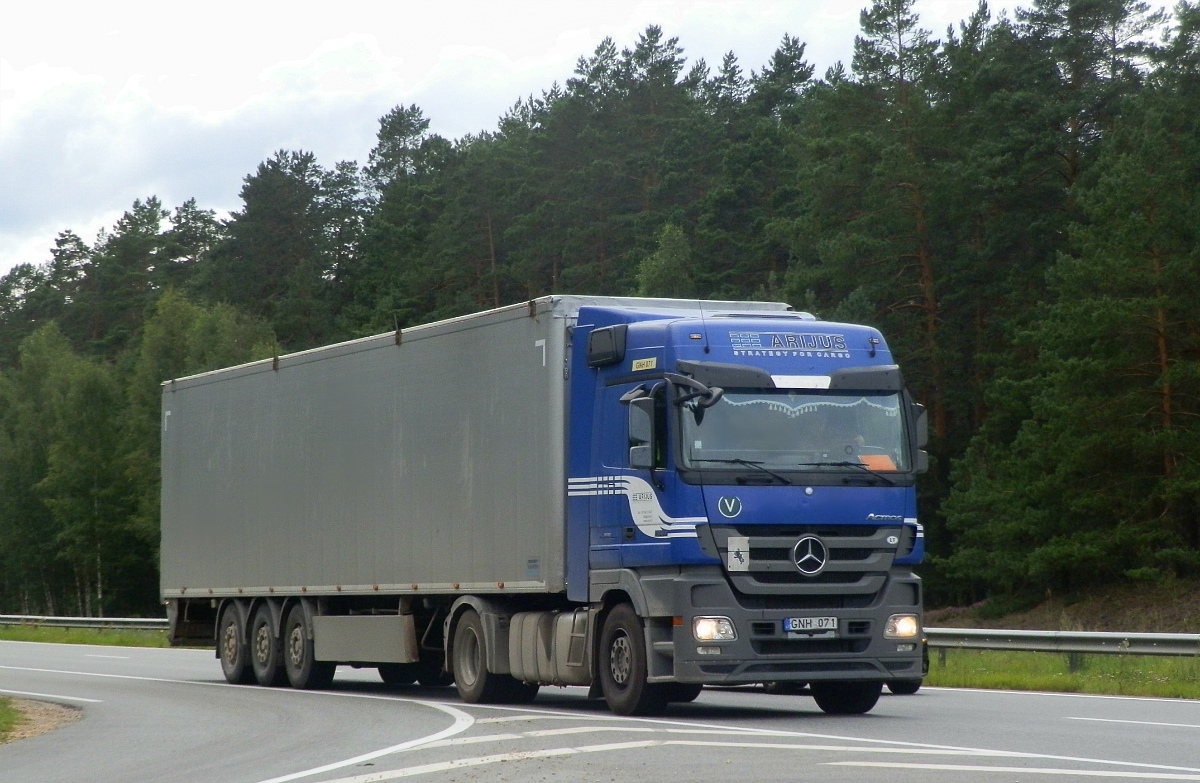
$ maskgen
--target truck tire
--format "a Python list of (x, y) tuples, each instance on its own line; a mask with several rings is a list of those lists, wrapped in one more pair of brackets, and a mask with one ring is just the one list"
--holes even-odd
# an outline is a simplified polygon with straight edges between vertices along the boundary
[(337, 663), (314, 660), (314, 643), (307, 627), (303, 606), (296, 604), (290, 609), (285, 622), (283, 636), (283, 661), (287, 680), (294, 689), (321, 689), (329, 687), (332, 682)]
[(915, 694), (920, 688), (922, 684), (922, 679), (906, 679), (904, 680), (893, 680), (887, 682), (887, 686), (890, 692), (897, 695), (908, 695)]
[(599, 679), (607, 704), (614, 713), (624, 715), (648, 715), (660, 713), (667, 705), (667, 692), (647, 681), (647, 658), (642, 624), (631, 605), (622, 603), (616, 606), (609, 612), (604, 623), (600, 643)]
[(819, 681), (810, 683), (810, 689), (817, 704), (824, 713), (842, 715), (867, 713), (875, 706), (881, 694), (883, 683), (879, 681)]
[(224, 676), (230, 684), (250, 684), (255, 678), (249, 662), (249, 653), (246, 638), (246, 630), (240, 609), (234, 603), (228, 603), (224, 609), (218, 622), (217, 635), (218, 654)]
[(272, 618), (270, 608), (266, 603), (262, 603), (255, 612), (250, 627), (250, 660), (255, 679), (261, 686), (278, 686), (284, 684), (286, 680), (280, 641), (272, 631)]
[(418, 675), (418, 664), (412, 663), (405, 664), (399, 663), (387, 663), (377, 666), (381, 680), (385, 683), (391, 685), (410, 685), (417, 681)]
[(496, 703), (504, 700), (507, 688), (502, 676), (487, 671), (486, 642), (481, 620), (476, 611), (467, 608), (460, 617), (455, 630), (452, 660), (454, 683), (461, 698), (468, 703)]

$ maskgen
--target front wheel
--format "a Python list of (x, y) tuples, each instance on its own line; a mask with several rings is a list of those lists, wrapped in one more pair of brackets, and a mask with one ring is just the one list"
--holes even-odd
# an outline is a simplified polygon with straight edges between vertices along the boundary
[(647, 681), (647, 656), (642, 624), (630, 604), (619, 604), (610, 611), (605, 621), (601, 635), (599, 673), (602, 690), (609, 708), (615, 713), (623, 715), (646, 715), (660, 713), (667, 704), (666, 692)]
[(817, 704), (823, 712), (830, 714), (863, 714), (868, 712), (875, 706), (882, 692), (883, 683), (878, 681), (844, 681), (824, 682), (818, 681), (810, 684), (810, 690)]

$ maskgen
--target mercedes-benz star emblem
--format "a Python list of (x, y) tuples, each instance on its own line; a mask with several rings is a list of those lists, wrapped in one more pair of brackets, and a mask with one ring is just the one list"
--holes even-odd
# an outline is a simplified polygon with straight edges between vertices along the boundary
[(827, 564), (828, 552), (822, 541), (814, 536), (805, 536), (798, 541), (792, 551), (793, 561), (800, 573), (806, 576), (815, 576), (820, 573)]

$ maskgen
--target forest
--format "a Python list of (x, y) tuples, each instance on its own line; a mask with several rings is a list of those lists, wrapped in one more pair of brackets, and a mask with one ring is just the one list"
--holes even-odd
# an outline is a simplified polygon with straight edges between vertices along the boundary
[(688, 60), (682, 43), (653, 25), (629, 43), (603, 39), (563, 82), (515, 102), (493, 129), (455, 139), (441, 138), (416, 104), (387, 110), (366, 161), (321, 162), (304, 150), (278, 150), (243, 179), (240, 209), (223, 218), (191, 199), (171, 209), (149, 194), (90, 242), (64, 229), (42, 265), (18, 265), (0, 279), (0, 613), (157, 615), (159, 384), (165, 379), (557, 293), (781, 300), (825, 318), (877, 325), (887, 337), (913, 391), (931, 412), (931, 467), (919, 487), (930, 555), (922, 569), (930, 604), (1028, 600), (1123, 581), (1166, 581), (1200, 576), (1200, 3), (1184, 1), (1163, 12), (1139, 0), (1038, 0), (1006, 16), (985, 5), (939, 36), (923, 28), (910, 0), (877, 0), (862, 12), (852, 60), (816, 74), (801, 38), (786, 33), (767, 63), (746, 66), (730, 51), (719, 64)]

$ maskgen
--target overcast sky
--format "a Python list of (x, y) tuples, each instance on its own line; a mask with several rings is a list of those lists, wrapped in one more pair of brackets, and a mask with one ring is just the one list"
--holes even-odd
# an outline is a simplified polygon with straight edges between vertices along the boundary
[[(863, 0), (719, 1), (621, 0), (544, 2), (439, 0), (221, 1), (0, 0), (0, 275), (20, 262), (45, 263), (57, 233), (70, 228), (91, 244), (99, 228), (110, 226), (137, 199), (156, 194), (169, 209), (194, 196), (202, 208), (237, 210), (242, 178), (277, 149), (310, 149), (327, 168), (341, 159), (364, 163), (374, 143), (378, 119), (395, 105), (417, 103), (431, 121), (431, 130), (449, 138), (490, 128), (517, 99), (569, 79), (577, 60), (609, 35), (621, 47), (631, 46), (648, 24), (660, 24), (668, 36), (678, 36), (690, 62), (702, 57), (715, 67), (725, 52), (734, 50), (744, 71), (762, 69), (786, 32), (801, 38), (819, 75), (837, 60), (849, 63)], [(917, 0), (923, 25), (938, 37), (976, 8), (976, 0)], [(991, 1), (993, 12), (1019, 3)]]

